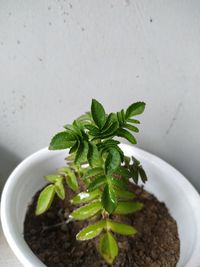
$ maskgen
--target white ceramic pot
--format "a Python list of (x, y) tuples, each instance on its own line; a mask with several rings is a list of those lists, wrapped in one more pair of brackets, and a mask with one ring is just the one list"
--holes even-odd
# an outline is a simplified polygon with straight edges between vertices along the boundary
[[(179, 261), (176, 267), (200, 267), (200, 196), (194, 188), (183, 175), (171, 166), (159, 158), (147, 152), (129, 145), (120, 145), (127, 156), (133, 155), (140, 160), (148, 175), (149, 179), (144, 188), (154, 194), (160, 201), (164, 201), (169, 209), (172, 216), (176, 219), (181, 243), (181, 252)], [(65, 164), (64, 159), (66, 155), (66, 151), (50, 152), (46, 148), (37, 152), (26, 159), (15, 169), (8, 179), (3, 191), (1, 202), (1, 215), (3, 231), (8, 242), (13, 251), (21, 263), (26, 267), (40, 267), (45, 266), (32, 252), (24, 240), (23, 235), (23, 224), (27, 207), (30, 204), (32, 197), (45, 183), (43, 176), (54, 171)]]

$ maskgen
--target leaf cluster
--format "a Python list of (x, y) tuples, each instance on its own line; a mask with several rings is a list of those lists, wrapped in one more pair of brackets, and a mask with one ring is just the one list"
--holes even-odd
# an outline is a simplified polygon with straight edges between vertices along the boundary
[[(52, 139), (49, 148), (50, 150), (69, 149), (68, 165), (59, 169), (57, 173), (46, 176), (45, 178), (49, 183), (42, 191), (39, 196), (36, 210), (36, 214), (40, 215), (50, 208), (55, 195), (64, 201), (65, 197), (65, 187), (68, 186), (74, 193), (74, 197), (69, 201), (74, 205), (79, 205), (68, 217), (72, 220), (85, 220), (95, 218), (95, 223), (89, 225), (77, 234), (77, 240), (87, 240), (96, 237), (100, 235), (98, 250), (106, 261), (110, 265), (118, 254), (118, 247), (115, 234), (132, 235), (138, 231), (132, 226), (122, 224), (111, 219), (112, 215), (125, 215), (141, 210), (144, 205), (134, 200), (135, 196), (133, 192), (129, 190), (131, 178), (137, 184), (140, 177), (142, 182), (146, 182), (147, 177), (139, 161), (135, 157), (130, 158), (126, 156), (120, 147), (120, 142), (114, 138), (119, 137), (124, 138), (133, 144), (136, 144), (135, 133), (139, 132), (138, 124), (141, 122), (134, 117), (143, 113), (145, 106), (145, 102), (137, 102), (132, 104), (125, 110), (123, 109), (119, 112), (107, 114), (103, 105), (93, 98), (91, 106), (91, 111), (86, 113), (75, 120), (71, 123), (64, 126), (65, 130), (56, 134)], [(79, 185), (84, 183), (84, 187)]]

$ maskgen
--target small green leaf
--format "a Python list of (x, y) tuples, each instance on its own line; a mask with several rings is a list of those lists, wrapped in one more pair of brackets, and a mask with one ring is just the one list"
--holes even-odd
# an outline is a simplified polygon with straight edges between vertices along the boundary
[(125, 167), (129, 166), (130, 164), (130, 159), (131, 161), (130, 157), (126, 156), (124, 156)]
[(101, 195), (101, 191), (97, 189), (98, 190), (95, 190), (91, 192), (82, 192), (77, 195), (76, 196), (72, 198), (70, 202), (73, 204), (80, 204), (88, 202), (97, 198)]
[(53, 199), (55, 195), (55, 186), (51, 184), (52, 185), (49, 185), (42, 190), (39, 196), (37, 203), (36, 211), (36, 215), (40, 215), (49, 209), (52, 203)]
[(136, 124), (140, 124), (140, 121), (135, 119), (127, 119), (127, 122), (130, 122)]
[(104, 174), (103, 173), (103, 169), (100, 167), (97, 167), (93, 168), (89, 168), (85, 173), (83, 178), (85, 179), (86, 178), (94, 177), (95, 176)]
[(83, 134), (82, 130), (83, 126), (82, 125), (79, 121), (75, 120), (74, 119), (71, 130), (75, 132), (78, 136), (83, 137), (83, 135), (81, 134)]
[(129, 191), (123, 190), (116, 188), (115, 187), (115, 192), (119, 200), (130, 200), (134, 198), (135, 198), (135, 194), (134, 193)]
[(110, 148), (109, 153), (106, 159), (105, 164), (105, 170), (107, 174), (111, 174), (118, 168), (121, 163), (121, 159), (120, 154), (117, 149), (111, 149)]
[(113, 185), (112, 186), (116, 188), (116, 187), (123, 190), (127, 190), (127, 180), (124, 180), (113, 177), (110, 176), (109, 182)]
[(116, 222), (109, 220), (106, 221), (108, 231), (109, 229), (116, 233), (123, 235), (132, 235), (137, 233), (137, 230), (133, 227), (126, 224)]
[(117, 136), (122, 137), (126, 139), (133, 144), (136, 144), (137, 142), (134, 136), (128, 131), (124, 129), (118, 129), (117, 133), (116, 134)]
[(62, 175), (67, 175), (68, 173), (69, 170), (70, 172), (70, 168), (68, 167), (64, 167), (66, 166), (62, 167), (58, 169), (58, 173)]
[(88, 142), (86, 141), (84, 141), (80, 143), (79, 146), (78, 151), (77, 149), (75, 160), (74, 159), (75, 164), (79, 164), (85, 161), (87, 161), (88, 146)]
[(138, 133), (139, 131), (140, 130), (136, 127), (130, 124), (126, 124), (125, 123), (124, 128), (126, 128), (134, 132)]
[(44, 176), (45, 180), (50, 181), (48, 182), (54, 183), (58, 181), (63, 179), (64, 178), (60, 175), (55, 174), (51, 174), (51, 175)]
[(116, 145), (120, 144), (120, 142), (116, 140), (110, 139), (104, 141), (103, 142), (98, 144), (99, 149), (103, 149), (104, 147), (108, 148), (112, 147), (117, 148), (118, 146)]
[(88, 161), (91, 167), (97, 167), (101, 166), (101, 160), (99, 152), (96, 145), (91, 142), (89, 142), (89, 148), (87, 156)]
[(106, 182), (107, 181), (105, 176), (99, 176), (97, 177), (90, 183), (88, 187), (88, 191), (90, 192), (104, 185)]
[(99, 235), (102, 231), (105, 226), (106, 223), (105, 220), (100, 220), (102, 221), (99, 221), (86, 227), (79, 232), (76, 236), (76, 239), (79, 240), (88, 240), (93, 238)]
[(88, 123), (91, 123), (91, 113), (90, 112), (86, 112), (86, 113), (78, 117), (76, 120), (80, 122), (84, 125)]
[(106, 116), (105, 111), (103, 107), (97, 100), (93, 99), (92, 101), (91, 110), (92, 117), (95, 123), (98, 127), (99, 128), (101, 129), (104, 125), (106, 120)]
[(72, 171), (69, 169), (67, 174), (66, 181), (68, 185), (73, 191), (77, 191), (78, 189), (78, 184), (76, 176), (73, 171)]
[(120, 142), (112, 139), (109, 139), (104, 141), (103, 142), (98, 144), (98, 148), (101, 153), (102, 154), (106, 153), (110, 153), (110, 150), (117, 150), (121, 157), (122, 158), (121, 160), (122, 162), (124, 158), (124, 154), (120, 147), (117, 145), (121, 143)]
[(49, 150), (56, 150), (69, 148), (74, 145), (75, 141), (76, 141), (76, 137), (68, 132), (66, 131), (62, 132), (61, 132), (55, 135), (52, 139), (49, 146)]
[(123, 215), (127, 214), (130, 214), (140, 210), (143, 208), (143, 204), (139, 202), (130, 202), (126, 201), (128, 202), (119, 202), (114, 212), (114, 214), (125, 214)]
[(118, 254), (118, 246), (116, 241), (112, 234), (110, 232), (106, 232), (100, 239), (99, 246), (99, 251), (102, 256), (108, 264), (112, 264), (114, 260)]
[(80, 143), (79, 141), (76, 141), (72, 147), (70, 148), (69, 153), (70, 154), (71, 154), (77, 151), (78, 148)]
[(130, 172), (127, 168), (123, 166), (119, 166), (119, 168), (113, 173), (115, 174), (125, 178), (131, 178), (131, 176), (132, 176)]
[(93, 136), (99, 135), (100, 134), (100, 130), (95, 126), (90, 124), (86, 125), (85, 124), (85, 128), (89, 130), (89, 134)]
[(139, 175), (138, 170), (139, 170), (138, 167), (133, 165), (132, 167), (131, 165), (130, 171), (132, 175), (132, 178), (137, 185), (138, 183), (138, 173)]
[(101, 202), (97, 201), (99, 202), (93, 202), (87, 205), (81, 207), (73, 211), (70, 215), (70, 217), (71, 217), (76, 220), (84, 220), (94, 216), (95, 215), (102, 209), (102, 205)]
[(130, 105), (126, 111), (126, 116), (125, 114), (126, 119), (128, 118), (132, 118), (130, 117), (138, 115), (142, 113), (143, 113), (143, 112), (145, 108), (145, 103), (143, 102), (135, 102), (137, 103), (132, 103), (134, 104)]
[(59, 198), (61, 198), (63, 201), (65, 198), (65, 191), (62, 181), (57, 181), (55, 184), (55, 190)]
[(131, 157), (134, 164), (139, 166), (140, 165), (140, 161), (136, 159), (136, 158), (132, 156), (133, 157)]
[(142, 181), (144, 184), (147, 180), (147, 176), (143, 168), (142, 167), (141, 165), (139, 168), (139, 173)]
[(104, 139), (114, 135), (116, 131), (118, 128), (118, 122), (116, 121), (112, 123), (109, 127), (109, 128), (104, 131), (103, 130), (101, 134), (99, 134), (100, 139), (101, 138)]
[(118, 112), (117, 111), (117, 116), (119, 123), (119, 124), (121, 127), (124, 123), (124, 117), (122, 115), (122, 111)]
[(106, 211), (110, 214), (116, 209), (117, 203), (117, 198), (114, 190), (111, 185), (107, 184), (105, 187), (103, 192), (101, 201), (103, 206)]
[(114, 113), (111, 113), (107, 116), (106, 121), (102, 129), (100, 130), (103, 132), (107, 130), (110, 126), (111, 125), (116, 121), (116, 117)]

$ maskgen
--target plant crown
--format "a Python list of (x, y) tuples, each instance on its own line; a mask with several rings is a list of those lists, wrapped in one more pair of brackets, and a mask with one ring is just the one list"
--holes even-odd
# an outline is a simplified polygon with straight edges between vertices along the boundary
[(91, 110), (73, 121), (73, 123), (64, 126), (65, 130), (56, 134), (52, 139), (49, 146), (49, 150), (69, 149), (69, 155), (67, 158), (67, 165), (59, 169), (57, 173), (48, 175), (44, 177), (48, 182), (47, 186), (42, 190), (38, 198), (36, 210), (36, 215), (40, 215), (49, 209), (55, 196), (63, 200), (67, 197), (65, 187), (67, 186), (74, 192), (74, 196), (71, 198), (70, 203), (77, 206), (69, 216), (70, 221), (93, 219), (88, 221), (89, 225), (77, 233), (76, 240), (88, 240), (100, 236), (98, 244), (98, 250), (104, 259), (108, 264), (112, 264), (118, 253), (118, 247), (116, 239), (116, 234), (127, 235), (134, 235), (138, 231), (132, 226), (116, 222), (113, 215), (124, 215), (133, 213), (142, 209), (143, 204), (134, 200), (135, 195), (129, 188), (131, 179), (138, 185), (139, 177), (144, 184), (147, 179), (145, 172), (140, 163), (135, 157), (129, 157), (125, 156), (119, 141), (114, 139), (116, 137), (124, 138), (133, 144), (136, 144), (136, 139), (132, 133), (139, 133), (137, 125), (141, 122), (134, 117), (143, 113), (145, 106), (145, 102), (137, 102), (132, 104), (125, 110), (114, 113), (106, 114), (104, 107), (97, 100), (92, 99)]

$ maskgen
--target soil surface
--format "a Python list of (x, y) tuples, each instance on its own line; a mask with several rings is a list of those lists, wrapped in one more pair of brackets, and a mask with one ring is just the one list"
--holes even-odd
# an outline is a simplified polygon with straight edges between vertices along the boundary
[[(144, 203), (144, 208), (140, 211), (128, 216), (115, 216), (115, 220), (132, 225), (139, 231), (136, 235), (127, 237), (117, 235), (119, 250), (119, 254), (112, 267), (175, 267), (179, 258), (180, 248), (180, 243), (178, 235), (176, 222), (170, 215), (164, 203), (159, 202), (155, 197), (141, 188), (133, 185), (133, 189), (136, 195), (136, 199)], [(38, 192), (34, 197), (32, 203), (28, 209), (24, 225), (24, 236), (26, 241), (32, 250), (46, 266), (51, 267), (107, 267), (107, 265), (100, 256), (96, 248), (98, 237), (96, 239), (87, 241), (76, 241), (75, 235), (84, 227), (88, 225), (88, 221), (84, 222), (72, 222), (55, 227), (55, 224), (65, 221), (68, 213), (75, 207), (68, 204), (66, 209), (66, 203), (55, 198), (52, 206), (46, 214), (36, 217), (34, 214)], [(67, 192), (69, 198), (72, 192)]]

